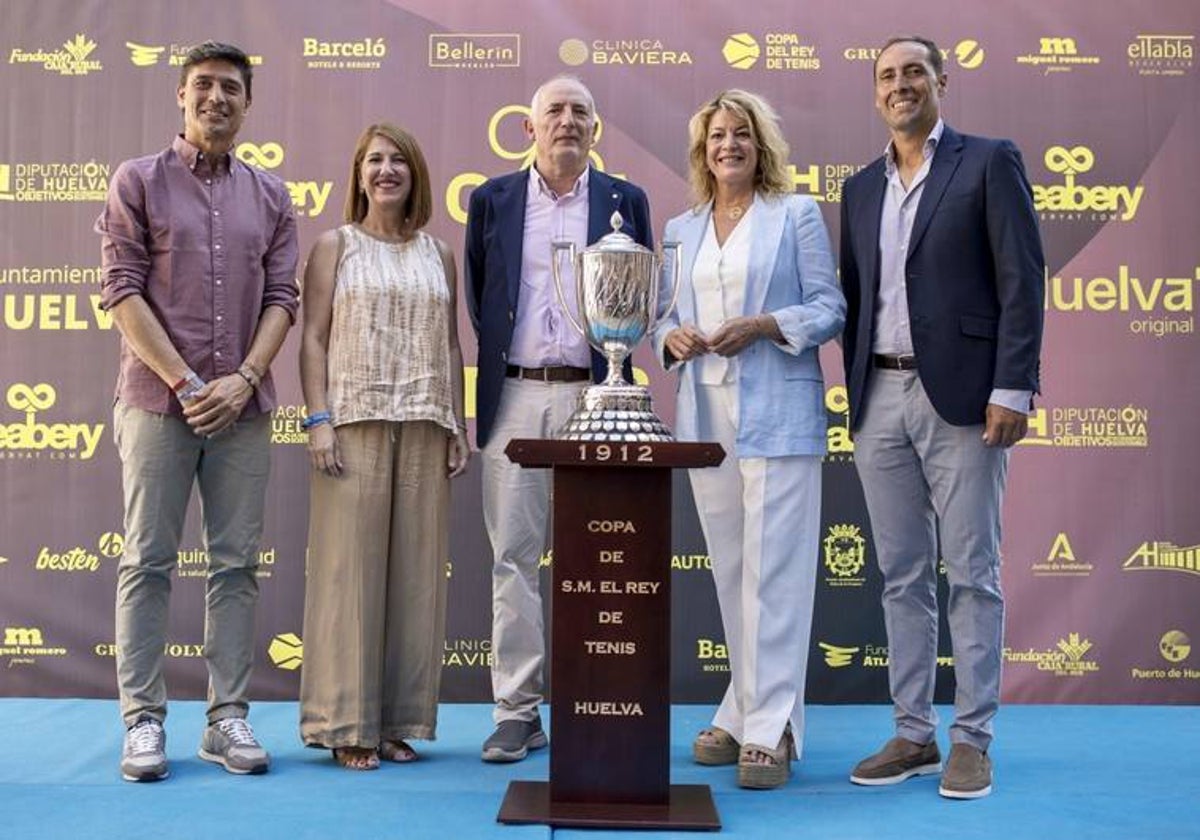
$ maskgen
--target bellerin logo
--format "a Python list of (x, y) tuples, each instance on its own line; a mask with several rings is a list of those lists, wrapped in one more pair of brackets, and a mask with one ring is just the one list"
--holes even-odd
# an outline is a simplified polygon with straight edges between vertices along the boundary
[(851, 665), (853, 661), (853, 656), (862, 649), (859, 647), (850, 647), (833, 645), (825, 642), (819, 642), (818, 647), (824, 651), (824, 659), (827, 666), (831, 668), (843, 668)]
[(521, 40), (519, 34), (502, 34), (430, 33), (428, 65), (433, 68), (474, 69), (511, 68), (521, 66)]
[(1080, 145), (1069, 148), (1057, 145), (1047, 148), (1043, 160), (1048, 171), (1063, 176), (1062, 184), (1033, 185), (1035, 209), (1041, 212), (1061, 211), (1069, 214), (1084, 211), (1100, 214), (1107, 218), (1129, 221), (1135, 216), (1144, 192), (1144, 185), (1138, 184), (1132, 188), (1126, 185), (1105, 185), (1087, 186), (1076, 182), (1076, 176), (1090, 171), (1095, 163), (1095, 156), (1090, 148)]

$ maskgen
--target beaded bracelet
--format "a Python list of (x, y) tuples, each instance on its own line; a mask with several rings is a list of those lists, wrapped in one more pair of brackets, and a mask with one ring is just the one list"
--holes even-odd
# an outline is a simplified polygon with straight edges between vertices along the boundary
[(324, 423), (330, 423), (332, 418), (329, 411), (319, 411), (305, 417), (301, 423), (302, 430), (308, 430)]

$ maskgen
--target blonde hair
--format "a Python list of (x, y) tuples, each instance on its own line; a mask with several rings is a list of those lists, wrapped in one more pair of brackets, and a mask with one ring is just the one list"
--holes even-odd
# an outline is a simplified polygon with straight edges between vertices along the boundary
[(720, 93), (696, 112), (689, 121), (689, 178), (693, 196), (700, 205), (713, 201), (715, 180), (707, 165), (707, 134), (712, 117), (720, 110), (726, 111), (749, 126), (758, 157), (754, 181), (755, 191), (770, 195), (790, 193), (795, 189), (788, 172), (789, 147), (780, 127), (778, 114), (763, 97), (740, 89), (730, 89)]
[(403, 229), (409, 233), (417, 231), (426, 225), (432, 216), (432, 199), (429, 170), (425, 158), (414, 136), (403, 129), (389, 123), (376, 123), (367, 127), (357, 141), (350, 174), (348, 191), (344, 209), (345, 222), (361, 222), (368, 212), (368, 200), (361, 183), (361, 166), (367, 150), (374, 137), (383, 137), (396, 145), (407, 163), (410, 171), (411, 187), (403, 212), (404, 216)]

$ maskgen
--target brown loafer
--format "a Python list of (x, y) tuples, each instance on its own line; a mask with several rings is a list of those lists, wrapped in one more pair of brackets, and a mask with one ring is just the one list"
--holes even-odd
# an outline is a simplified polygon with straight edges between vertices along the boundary
[(935, 741), (922, 745), (900, 737), (893, 737), (879, 752), (857, 763), (850, 776), (850, 781), (856, 784), (872, 786), (897, 784), (913, 776), (937, 773), (942, 769), (939, 750)]
[(715, 726), (700, 730), (693, 742), (693, 755), (696, 763), (713, 766), (734, 764), (738, 762), (740, 745), (729, 732)]
[(991, 763), (987, 754), (968, 744), (962, 743), (953, 743), (940, 783), (939, 794), (944, 797), (955, 799), (974, 799), (986, 796), (992, 791), (992, 772)]

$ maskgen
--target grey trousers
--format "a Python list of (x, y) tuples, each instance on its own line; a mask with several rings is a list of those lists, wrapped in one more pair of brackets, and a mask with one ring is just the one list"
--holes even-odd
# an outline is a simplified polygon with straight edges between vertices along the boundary
[(939, 537), (949, 587), (948, 616), (957, 686), (951, 739), (986, 751), (993, 736), (992, 720), (999, 706), (1004, 612), (1000, 581), (1001, 509), (1009, 451), (982, 444), (983, 425), (953, 426), (942, 420), (931, 405), (916, 372), (873, 370), (861, 426), (855, 434), (855, 461), (862, 482), (884, 585), (883, 606), (889, 646), (889, 679), (898, 735), (923, 744), (934, 739), (938, 720), (933, 708), (939, 615), (936, 598)]
[(245, 717), (248, 708), (247, 691), (252, 667), (258, 558), (270, 456), (270, 415), (262, 415), (239, 423), (209, 439), (198, 437), (181, 418), (139, 410), (119, 402), (114, 406), (114, 433), (122, 464), (125, 513), (125, 550), (118, 568), (116, 603), (116, 659), (121, 714), (128, 727), (144, 714), (162, 720), (167, 713), (167, 691), (163, 670), (171, 580), (193, 482), (200, 492), (204, 545), (208, 553), (205, 605), (204, 655), (209, 673), (207, 717), (210, 723), (226, 717)]

